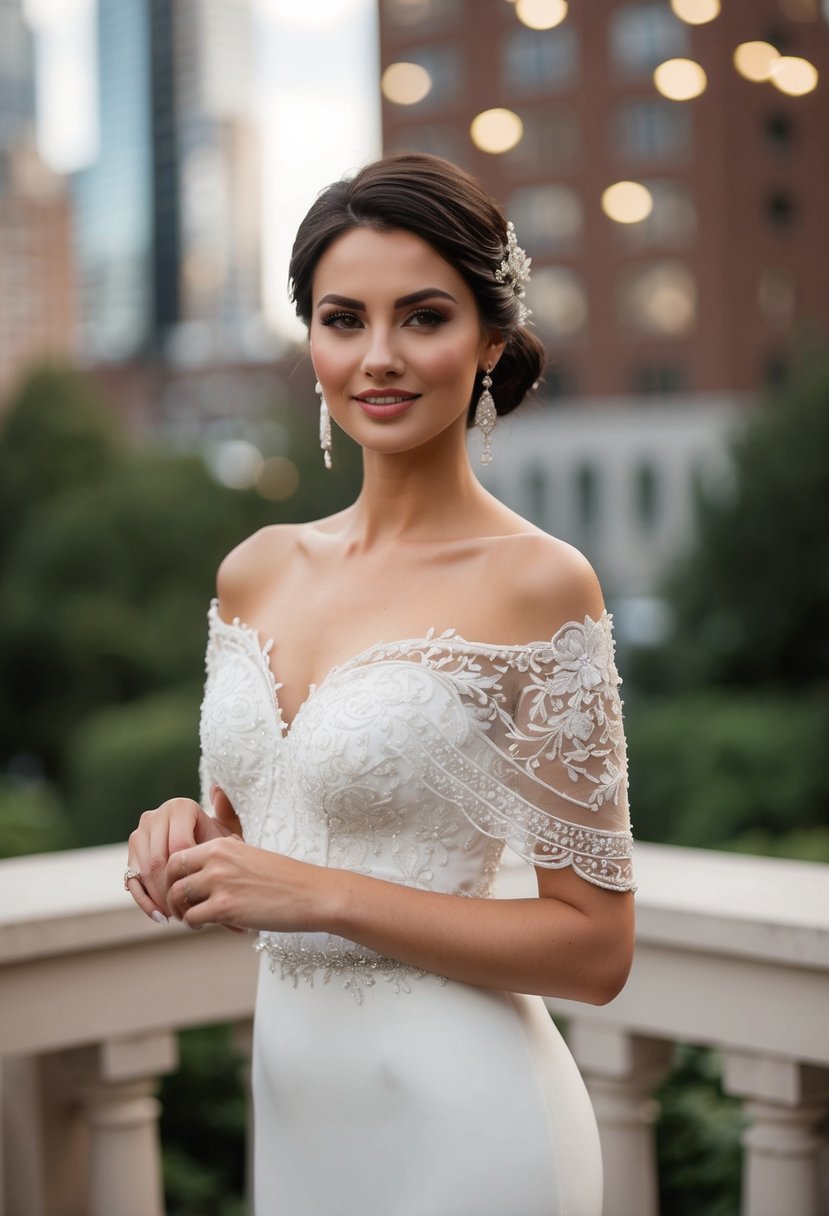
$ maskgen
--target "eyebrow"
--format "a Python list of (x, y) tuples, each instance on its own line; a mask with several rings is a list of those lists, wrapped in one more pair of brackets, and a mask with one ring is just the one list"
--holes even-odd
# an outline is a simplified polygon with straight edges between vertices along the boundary
[[(416, 304), (428, 299), (437, 298), (443, 298), (457, 304), (457, 300), (447, 292), (437, 288), (427, 288), (399, 298), (393, 302), (396, 309)], [(325, 295), (318, 303), (317, 307), (327, 304), (332, 304), (342, 307), (349, 308), (355, 311), (365, 311), (365, 303), (353, 298), (332, 294)]]

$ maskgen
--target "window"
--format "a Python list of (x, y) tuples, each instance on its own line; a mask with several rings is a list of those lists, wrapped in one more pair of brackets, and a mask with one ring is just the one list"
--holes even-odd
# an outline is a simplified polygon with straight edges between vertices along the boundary
[(583, 529), (590, 529), (597, 521), (600, 507), (599, 494), (599, 479), (597, 471), (592, 464), (583, 464), (577, 468), (575, 476), (575, 491), (577, 516)]
[(645, 3), (630, 3), (614, 9), (609, 21), (610, 59), (615, 77), (628, 80), (648, 78), (660, 63), (670, 58), (688, 56), (690, 41), (687, 25), (675, 17), (668, 4), (652, 1)]
[(632, 392), (643, 395), (666, 395), (685, 391), (688, 386), (687, 376), (684, 368), (678, 364), (668, 363), (649, 363), (637, 365), (634, 369), (631, 381)]
[(427, 108), (434, 108), (454, 102), (462, 93), (464, 85), (463, 78), (463, 65), (458, 49), (450, 45), (437, 45), (433, 46), (413, 48), (405, 53), (407, 60), (420, 65), (425, 68), (432, 80), (432, 86), (428, 94), (418, 105), (420, 112)]
[(527, 289), (527, 303), (533, 314), (532, 319), (540, 333), (554, 339), (560, 339), (577, 334), (586, 324), (588, 316), (588, 305), (586, 293), (580, 276), (574, 270), (559, 266), (534, 269), (532, 279)]
[(571, 251), (577, 247), (580, 239), (583, 219), (581, 201), (576, 192), (569, 186), (556, 184), (552, 185), (530, 186), (515, 191), (510, 198), (507, 212), (514, 224), (523, 244), (538, 255), (546, 253)]
[(650, 191), (653, 201), (652, 211), (645, 219), (636, 223), (614, 225), (615, 238), (623, 248), (638, 249), (657, 247), (684, 247), (692, 242), (696, 233), (697, 215), (694, 201), (688, 188), (681, 181), (666, 179), (652, 180), (640, 179), (642, 184)]
[(773, 153), (781, 157), (787, 156), (791, 152), (794, 142), (794, 121), (790, 115), (780, 110), (766, 115), (763, 121), (763, 134), (766, 146)]
[(762, 271), (758, 287), (758, 305), (761, 315), (772, 328), (780, 330), (786, 329), (794, 319), (796, 304), (796, 286), (793, 276), (785, 270), (774, 268), (767, 268)]
[(635, 510), (638, 521), (643, 531), (649, 531), (653, 529), (657, 521), (660, 505), (659, 480), (657, 472), (652, 464), (640, 464), (635, 471), (634, 480), (634, 490)]
[(772, 228), (782, 231), (788, 230), (793, 226), (796, 216), (796, 204), (794, 199), (788, 191), (781, 189), (770, 192), (764, 201), (764, 213), (768, 222)]
[(548, 472), (544, 467), (534, 466), (528, 470), (526, 482), (527, 498), (527, 511), (529, 519), (538, 525), (543, 527), (548, 520), (549, 505), (548, 500), (549, 491)]
[(399, 130), (396, 136), (389, 146), (387, 151), (415, 151), (428, 153), (446, 158), (463, 167), (468, 160), (466, 143), (461, 138), (456, 128), (448, 125), (431, 124)]
[(504, 163), (519, 173), (524, 172), (533, 177), (541, 174), (548, 176), (564, 171), (574, 165), (579, 154), (580, 133), (576, 115), (567, 109), (548, 110), (522, 112), (524, 131), (522, 139), (503, 158)]
[(617, 313), (620, 324), (633, 333), (667, 337), (681, 336), (693, 330), (696, 318), (696, 285), (692, 272), (681, 262), (665, 261), (636, 265), (625, 268), (620, 275), (617, 296)]
[(403, 30), (434, 31), (446, 28), (454, 24), (460, 16), (462, 7), (462, 0), (384, 0), (384, 15), (391, 24)]
[(534, 92), (568, 88), (574, 83), (578, 70), (578, 53), (576, 33), (572, 25), (566, 24), (551, 30), (542, 31), (525, 28), (516, 29), (509, 34), (504, 42), (502, 68), (504, 85), (513, 94), (529, 94)]
[(674, 162), (682, 160), (687, 154), (691, 145), (691, 113), (687, 107), (661, 98), (641, 98), (621, 103), (613, 115), (612, 141), (622, 158), (634, 161), (653, 161)]

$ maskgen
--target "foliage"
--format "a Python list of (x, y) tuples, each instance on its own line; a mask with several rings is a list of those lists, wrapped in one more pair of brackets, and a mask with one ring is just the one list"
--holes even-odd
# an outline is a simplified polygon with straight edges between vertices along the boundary
[(198, 798), (198, 740), (195, 728), (201, 692), (201, 685), (151, 694), (125, 704), (108, 707), (86, 716), (68, 739), (69, 767), (69, 803), (72, 822), (80, 844), (115, 843), (128, 837), (142, 811), (157, 806), (172, 795)]
[(824, 624), (829, 618), (829, 568), (826, 527), (829, 516), (829, 351), (806, 356), (790, 382), (754, 411), (733, 443), (733, 483), (729, 494), (699, 498), (695, 549), (673, 572), (666, 591), (677, 625), (663, 652), (663, 668), (676, 687), (792, 688), (829, 680), (829, 642)]
[(161, 1096), (162, 1110), (161, 1129), (167, 1216), (245, 1216), (245, 1206), (241, 1198), (245, 1188), (245, 1139), (247, 1119), (247, 1100), (242, 1075), (244, 1062), (232, 1042), (232, 1032), (230, 1026), (211, 1026), (182, 1032), (179, 1037), (181, 1063), (180, 1070), (164, 1078)]
[(795, 826), (818, 827), (824, 820), (829, 798), (829, 771), (823, 761), (829, 730), (829, 695), (819, 691), (799, 696), (709, 689), (652, 701), (627, 717), (632, 794), (638, 836), (649, 840), (699, 847), (720, 845), (753, 829), (779, 835)]
[(75, 838), (55, 790), (42, 781), (27, 781), (0, 778), (0, 859), (57, 850), (75, 843)]
[(740, 1101), (724, 1094), (721, 1087), (719, 1062), (716, 1054), (708, 1050), (683, 1046), (678, 1048), (675, 1066), (657, 1095), (660, 1106), (656, 1135), (660, 1185), (660, 1211), (676, 1216), (734, 1216), (739, 1212), (741, 1165), (740, 1135), (743, 1125)]

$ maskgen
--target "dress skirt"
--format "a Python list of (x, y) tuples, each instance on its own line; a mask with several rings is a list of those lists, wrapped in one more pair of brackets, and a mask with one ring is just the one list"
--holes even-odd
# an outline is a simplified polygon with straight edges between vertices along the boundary
[(582, 1078), (541, 998), (479, 988), (427, 975), (405, 981), (403, 992), (382, 976), (362, 989), (360, 1003), (351, 998), (336, 975), (293, 982), (272, 972), (263, 954), (255, 1014), (253, 1063), (255, 1216), (602, 1216), (602, 1169), (596, 1121)]

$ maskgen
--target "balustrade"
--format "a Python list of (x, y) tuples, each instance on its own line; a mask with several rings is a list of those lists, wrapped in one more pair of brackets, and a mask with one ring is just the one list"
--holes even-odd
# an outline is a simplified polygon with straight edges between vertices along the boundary
[[(829, 1211), (829, 1196), (820, 1166), (827, 1149), (821, 1134), (829, 1102), (829, 867), (641, 844), (637, 852), (637, 953), (631, 977), (621, 996), (602, 1008), (551, 999), (550, 1010), (566, 1020), (568, 1041), (589, 1087), (597, 1116), (605, 1161), (605, 1216), (658, 1216), (658, 1196), (652, 1132), (655, 1090), (670, 1064), (672, 1044), (685, 1041), (717, 1047), (723, 1055), (725, 1089), (742, 1100), (746, 1116), (743, 1216), (816, 1216)], [(195, 935), (178, 925), (160, 928), (139, 915), (121, 888), (125, 846), (0, 861), (0, 1092), (3, 1119), (0, 1140), (0, 1216), (162, 1216), (156, 1089), (160, 1078), (176, 1066), (175, 1033), (183, 1027), (214, 1022), (237, 1022), (240, 1042), (248, 1035), (258, 963), (249, 939), (211, 928)], [(499, 894), (510, 897), (535, 889), (531, 870), (507, 866)]]

